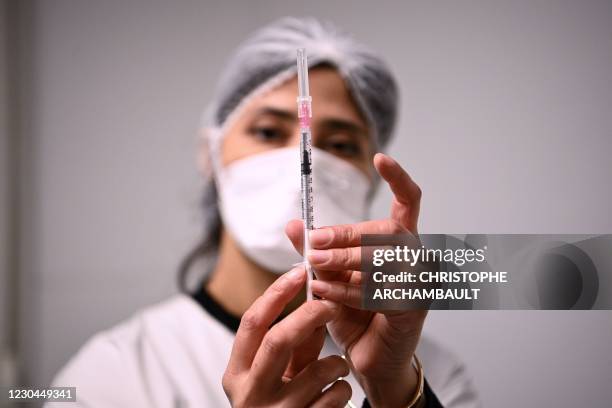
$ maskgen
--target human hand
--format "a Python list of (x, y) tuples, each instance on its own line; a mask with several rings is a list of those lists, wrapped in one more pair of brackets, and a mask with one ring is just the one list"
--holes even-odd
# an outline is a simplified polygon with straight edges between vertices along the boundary
[[(374, 158), (374, 166), (383, 179), (387, 182), (394, 195), (389, 218), (347, 225), (330, 226), (317, 229), (310, 233), (311, 249), (308, 260), (316, 271), (318, 279), (312, 282), (312, 293), (342, 305), (338, 314), (328, 325), (332, 337), (346, 352), (356, 377), (362, 386), (372, 406), (382, 406), (386, 407), (405, 406), (417, 391), (418, 376), (412, 365), (412, 358), (419, 341), (427, 310), (377, 312), (361, 310), (361, 238), (361, 234), (379, 234), (416, 233), (420, 206), (421, 190), (396, 161), (379, 152)], [(287, 226), (286, 232), (298, 251), (303, 251), (303, 223), (299, 220), (293, 220)]]
[[(314, 300), (305, 303), (271, 327), (286, 306), (299, 292), (306, 280), (304, 267), (300, 266), (281, 276), (255, 301), (242, 317), (236, 336), (228, 365), (222, 379), (223, 388), (233, 407), (332, 407), (344, 407), (351, 395), (350, 384), (338, 378), (348, 375), (349, 371), (348, 363), (338, 355), (318, 359), (325, 337), (325, 324), (335, 318), (340, 310), (339, 305), (326, 300)], [(324, 387), (333, 384), (323, 392)]]

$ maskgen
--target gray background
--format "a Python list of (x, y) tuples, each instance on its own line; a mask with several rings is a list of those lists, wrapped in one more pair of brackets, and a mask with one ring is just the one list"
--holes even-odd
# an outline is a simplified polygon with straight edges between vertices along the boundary
[[(175, 270), (180, 259), (199, 234), (198, 204), (200, 184), (194, 163), (198, 120), (224, 61), (235, 46), (256, 27), (282, 15), (312, 15), (333, 20), (384, 54), (397, 74), (402, 92), (402, 119), (391, 151), (424, 189), (420, 231), (446, 233), (611, 233), (612, 125), (612, 3), (605, 1), (496, 1), (398, 2), (262, 1), (254, 2), (100, 1), (3, 1), (2, 43), (0, 138), (0, 260), (1, 331), (7, 345), (19, 345), (19, 383), (44, 385), (89, 336), (124, 319), (139, 308), (175, 293)], [(612, 314), (608, 312), (431, 312), (425, 330), (453, 350), (467, 363), (486, 407), (586, 406), (607, 407), (612, 402)], [(385, 190), (376, 201), (375, 216), (385, 215), (390, 198)], [(9, 295), (18, 293), (21, 301), (8, 305)], [(11, 380), (9, 358), (1, 366)]]

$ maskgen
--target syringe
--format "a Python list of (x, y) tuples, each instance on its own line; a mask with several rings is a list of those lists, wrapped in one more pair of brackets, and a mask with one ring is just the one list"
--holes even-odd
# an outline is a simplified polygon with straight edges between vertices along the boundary
[[(309, 93), (308, 68), (306, 51), (303, 47), (297, 50), (297, 62), (298, 94), (297, 101), (300, 132), (301, 190), (302, 212), (302, 217), (304, 225), (304, 239), (303, 254), (307, 275), (307, 300), (312, 300), (313, 298), (311, 287), (312, 280), (316, 278), (314, 271), (308, 260), (308, 256), (310, 249), (309, 232), (314, 229), (312, 175), (312, 141), (310, 125), (310, 120), (312, 116), (312, 99)], [(348, 408), (355, 408), (355, 405), (349, 400), (346, 406)]]
[(312, 183), (312, 162), (311, 151), (312, 141), (310, 125), (310, 120), (312, 116), (311, 104), (312, 99), (309, 94), (308, 67), (306, 51), (303, 47), (297, 50), (297, 61), (298, 95), (297, 100), (300, 131), (301, 188), (302, 216), (304, 227), (304, 245), (303, 250), (304, 262), (307, 273), (307, 299), (312, 301), (311, 281), (315, 278), (313, 270), (308, 260), (308, 255), (310, 251), (309, 233), (314, 227)]

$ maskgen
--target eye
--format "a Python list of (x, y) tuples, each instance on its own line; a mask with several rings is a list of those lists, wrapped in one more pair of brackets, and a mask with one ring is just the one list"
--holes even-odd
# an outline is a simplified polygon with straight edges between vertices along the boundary
[(354, 158), (362, 156), (362, 149), (360, 145), (356, 142), (347, 138), (331, 138), (324, 142), (321, 147), (322, 149), (327, 151), (338, 156), (348, 158)]
[(260, 141), (264, 143), (279, 143), (283, 141), (286, 137), (283, 130), (277, 127), (265, 126), (256, 126), (249, 129), (248, 132), (254, 137)]

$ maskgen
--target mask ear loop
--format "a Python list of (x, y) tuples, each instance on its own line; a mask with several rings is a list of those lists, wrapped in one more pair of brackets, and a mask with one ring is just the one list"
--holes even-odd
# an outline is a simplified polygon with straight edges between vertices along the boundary
[(213, 178), (218, 188), (218, 177), (219, 173), (222, 168), (221, 157), (221, 149), (222, 129), (219, 127), (208, 127), (203, 130), (202, 144), (203, 142), (207, 158), (207, 166), (206, 170), (208, 174), (204, 175)]
[[(221, 129), (217, 127), (203, 127), (199, 133), (199, 140), (201, 153), (199, 153), (198, 162), (200, 171), (205, 184), (206, 185), (211, 182), (213, 183), (216, 197), (216, 204), (217, 206), (216, 217), (221, 217), (220, 212), (220, 206), (221, 194), (219, 176), (221, 170), (220, 165), (220, 154), (219, 143), (221, 135)], [(206, 214), (205, 221), (207, 228), (217, 222), (222, 223), (222, 220), (213, 219), (212, 214)]]
[(221, 209), (222, 192), (221, 179), (220, 181), (222, 170), (221, 150), (222, 136), (223, 132), (222, 128), (213, 126), (203, 128), (200, 133), (203, 152), (204, 157), (200, 158), (200, 166), (203, 176), (207, 180), (211, 180), (214, 185), (216, 192), (216, 196), (217, 208)]
[(215, 170), (215, 163), (213, 163), (213, 159), (214, 155), (213, 150), (216, 150), (212, 146), (214, 136), (211, 135), (217, 131), (217, 128), (206, 127), (199, 130), (198, 146), (199, 150), (198, 155), (198, 167), (203, 178), (209, 179), (214, 177)]

